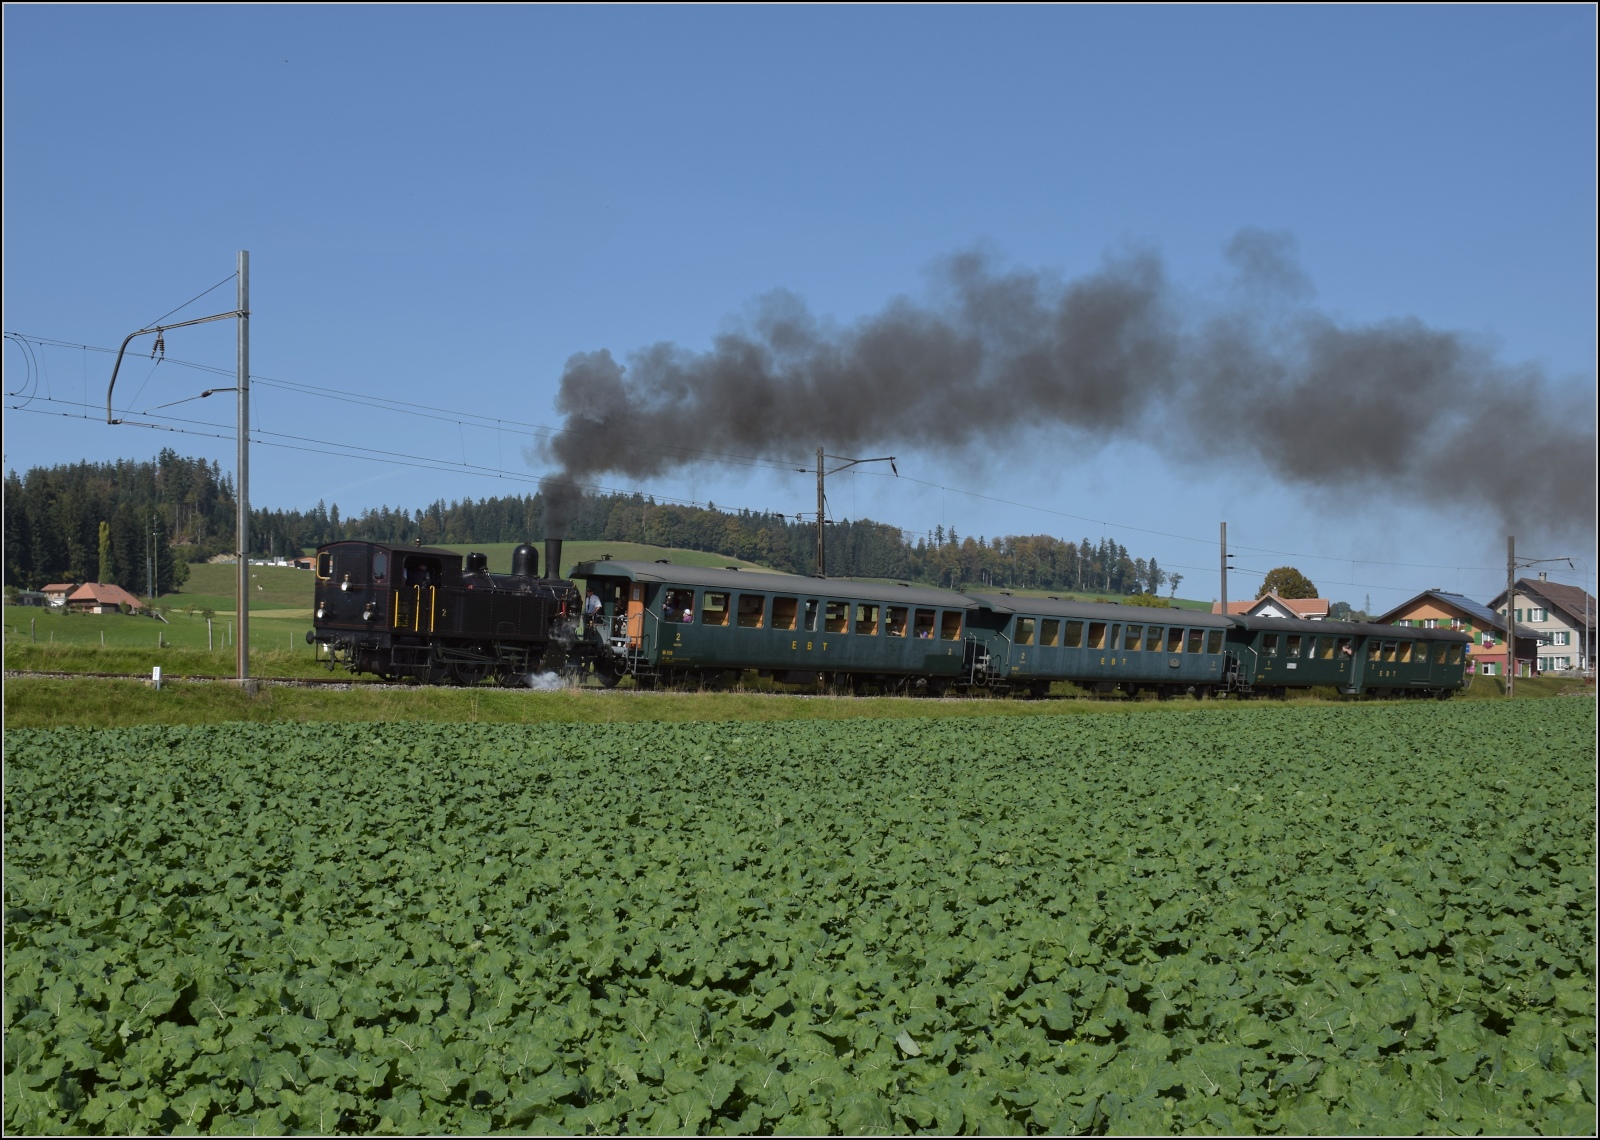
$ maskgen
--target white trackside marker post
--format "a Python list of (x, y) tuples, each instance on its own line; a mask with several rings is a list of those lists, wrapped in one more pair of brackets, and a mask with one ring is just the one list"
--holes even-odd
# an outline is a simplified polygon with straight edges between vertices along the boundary
[(162, 675), (160, 666), (154, 666), (152, 672), (152, 681), (156, 690), (159, 691), (161, 688)]

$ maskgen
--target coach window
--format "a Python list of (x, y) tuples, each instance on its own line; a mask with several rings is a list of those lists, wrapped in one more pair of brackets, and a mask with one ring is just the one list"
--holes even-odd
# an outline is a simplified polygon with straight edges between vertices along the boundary
[(332, 551), (318, 551), (316, 566), (316, 575), (319, 579), (326, 580), (332, 576)]
[(1287, 638), (1286, 656), (1290, 658), (1299, 658), (1301, 654), (1302, 642), (1302, 635), (1289, 635)]
[(1276, 634), (1266, 634), (1263, 638), (1263, 655), (1270, 658), (1278, 656), (1279, 648), (1279, 636)]
[(1381, 659), (1382, 643), (1374, 639), (1367, 642), (1367, 658), (1368, 662), (1377, 662)]
[(773, 629), (795, 631), (797, 622), (798, 602), (796, 598), (775, 597), (773, 601)]
[(1160, 652), (1165, 634), (1165, 627), (1157, 626), (1150, 626), (1147, 631), (1146, 645), (1149, 652)]
[(1128, 625), (1124, 644), (1124, 648), (1129, 651), (1140, 651), (1143, 646), (1143, 627), (1138, 625)]
[(935, 623), (935, 611), (930, 609), (916, 609), (914, 619), (914, 637), (918, 639), (932, 639)]
[(879, 606), (858, 603), (856, 607), (856, 634), (864, 636), (874, 636), (878, 635), (879, 613)]
[(1019, 646), (1032, 646), (1035, 629), (1035, 620), (1031, 618), (1018, 617), (1016, 621), (1015, 643)]
[(1387, 663), (1392, 663), (1396, 661), (1398, 653), (1398, 643), (1393, 641), (1383, 642), (1382, 651), (1382, 660)]
[(372, 557), (372, 574), (374, 582), (382, 582), (386, 580), (388, 555), (382, 550), (376, 550)]
[(692, 620), (694, 595), (692, 590), (684, 589), (669, 589), (665, 592), (662, 602), (662, 621), (669, 623), (679, 623)]
[(1187, 651), (1192, 654), (1198, 654), (1202, 652), (1203, 646), (1204, 631), (1197, 629), (1189, 631)]
[(1223, 647), (1223, 633), (1220, 631), (1212, 631), (1208, 637), (1208, 644), (1207, 653), (1216, 654), (1221, 652)]
[(729, 624), (729, 593), (709, 592), (703, 594), (701, 610), (701, 623), (710, 626), (725, 626)]
[(1316, 640), (1316, 656), (1323, 660), (1330, 660), (1334, 658), (1335, 648), (1334, 638), (1329, 637), (1323, 637)]
[(848, 633), (849, 617), (849, 603), (841, 601), (831, 600), (826, 603), (825, 618), (825, 632), (832, 633)]
[(960, 639), (961, 635), (962, 615), (961, 611), (945, 611), (942, 616), (941, 636), (944, 641), (956, 641)]
[(1065, 646), (1069, 648), (1079, 648), (1083, 647), (1084, 623), (1080, 621), (1067, 621), (1065, 635)]
[(1438, 665), (1443, 665), (1446, 661), (1447, 645), (1443, 642), (1436, 642), (1433, 648), (1433, 664)]
[(1461, 665), (1463, 656), (1463, 647), (1458, 644), (1450, 646), (1448, 657), (1448, 664), (1453, 665)]
[(887, 636), (903, 638), (907, 636), (909, 620), (909, 609), (905, 607), (887, 607)]
[(765, 597), (761, 595), (741, 594), (739, 598), (738, 613), (738, 625), (742, 628), (763, 628), (765, 612)]
[(805, 605), (805, 617), (804, 624), (806, 632), (815, 632), (817, 627), (818, 609), (818, 601), (814, 599), (807, 599)]
[[(1398, 660), (1402, 663), (1409, 663), (1412, 661), (1413, 649), (1413, 643), (1409, 641), (1400, 643)], [(1422, 656), (1425, 663), (1425, 650)]]
[(1060, 621), (1056, 619), (1044, 619), (1041, 626), (1040, 641), (1041, 647), (1058, 647), (1060, 643), (1059, 637), (1060, 633)]
[(1102, 622), (1089, 622), (1088, 645), (1089, 649), (1102, 650), (1106, 648), (1106, 638), (1107, 624)]
[(1184, 632), (1182, 628), (1172, 627), (1168, 629), (1167, 647), (1166, 652), (1170, 654), (1182, 653), (1183, 649), (1183, 640)]

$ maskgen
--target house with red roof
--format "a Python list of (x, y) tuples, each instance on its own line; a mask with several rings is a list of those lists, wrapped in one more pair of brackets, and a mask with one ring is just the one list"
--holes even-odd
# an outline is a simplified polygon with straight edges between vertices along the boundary
[[(1307, 620), (1327, 620), (1330, 610), (1329, 600), (1319, 598), (1305, 599), (1285, 599), (1270, 590), (1266, 595), (1254, 600), (1229, 601), (1227, 611), (1230, 616), (1283, 618)], [(1220, 603), (1213, 602), (1211, 612), (1218, 615), (1221, 611)]]
[(121, 605), (127, 605), (136, 610), (143, 609), (143, 602), (116, 584), (86, 583), (75, 590), (66, 598), (66, 605), (69, 611), (101, 614), (120, 612)]

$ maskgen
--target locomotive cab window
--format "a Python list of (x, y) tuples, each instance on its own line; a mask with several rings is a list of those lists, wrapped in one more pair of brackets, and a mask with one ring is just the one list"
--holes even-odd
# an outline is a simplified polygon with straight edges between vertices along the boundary
[(1187, 652), (1194, 654), (1198, 654), (1202, 652), (1203, 646), (1204, 630), (1194, 629), (1189, 632), (1188, 637)]
[(693, 605), (694, 595), (692, 590), (684, 589), (668, 589), (665, 594), (662, 604), (662, 621), (669, 623), (693, 622)]
[(316, 565), (316, 575), (319, 579), (326, 580), (332, 577), (332, 551), (318, 551)]
[(878, 632), (879, 614), (879, 609), (878, 605), (856, 604), (856, 634), (866, 636), (876, 636)]
[(935, 611), (930, 609), (916, 609), (914, 623), (914, 637), (918, 639), (932, 639), (935, 621)]
[(715, 626), (725, 626), (729, 624), (729, 594), (725, 593), (708, 591), (703, 594), (701, 621), (702, 625)]
[(1016, 630), (1015, 643), (1019, 646), (1032, 646), (1035, 629), (1035, 619), (1020, 617), (1016, 621)]
[(1149, 652), (1160, 652), (1162, 647), (1165, 634), (1165, 627), (1157, 626), (1149, 626), (1145, 640)]
[(1041, 626), (1040, 643), (1041, 647), (1058, 647), (1060, 643), (1060, 621), (1056, 619), (1044, 619)]
[(1183, 652), (1184, 636), (1184, 629), (1177, 627), (1170, 627), (1168, 633), (1166, 653), (1176, 654)]
[(375, 583), (380, 583), (386, 580), (388, 565), (388, 554), (382, 550), (375, 550), (372, 556), (372, 578)]
[(1065, 632), (1065, 644), (1067, 648), (1079, 648), (1083, 647), (1084, 625), (1083, 621), (1067, 621)]
[(765, 613), (765, 597), (761, 595), (740, 594), (738, 608), (738, 625), (742, 628), (763, 628)]
[(842, 601), (831, 600), (826, 603), (825, 618), (825, 632), (832, 633), (848, 633), (849, 617), (849, 604)]
[(962, 615), (960, 611), (945, 611), (942, 616), (941, 639), (948, 641), (955, 641), (960, 639), (961, 633)]
[(1128, 625), (1124, 644), (1124, 648), (1129, 651), (1138, 651), (1142, 649), (1144, 627), (1137, 625)]
[(1270, 658), (1277, 657), (1279, 652), (1279, 636), (1276, 634), (1266, 634), (1263, 638), (1263, 655)]
[(1088, 636), (1088, 648), (1096, 650), (1102, 650), (1106, 648), (1107, 623), (1101, 622), (1090, 622)]
[(1301, 635), (1289, 635), (1287, 639), (1286, 656), (1290, 658), (1299, 658), (1301, 654), (1302, 643), (1302, 639)]
[(792, 631), (796, 629), (798, 610), (798, 598), (775, 597), (773, 601), (773, 611), (772, 622), (775, 629)]
[[(424, 589), (439, 585), (441, 577), (441, 565), (437, 559), (417, 556), (411, 556), (404, 559), (403, 568), (405, 585), (409, 587), (420, 587)], [(346, 572), (340, 560), (336, 558), (335, 567), (335, 575), (341, 575)], [(352, 581), (359, 580), (352, 576)]]
[(1223, 633), (1220, 631), (1212, 631), (1208, 636), (1208, 645), (1207, 652), (1214, 654), (1221, 653), (1223, 646)]
[(887, 607), (887, 636), (903, 638), (907, 636), (909, 620), (909, 609), (905, 607)]

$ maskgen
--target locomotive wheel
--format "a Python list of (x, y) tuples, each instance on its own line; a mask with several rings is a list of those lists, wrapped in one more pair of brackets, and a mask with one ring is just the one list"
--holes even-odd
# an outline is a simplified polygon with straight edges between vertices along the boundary
[(519, 688), (525, 686), (525, 675), (517, 669), (502, 667), (495, 671), (494, 678), (496, 685), (503, 688)]
[(455, 662), (450, 667), (451, 677), (456, 684), (464, 686), (475, 686), (481, 683), (489, 673), (491, 666), (481, 663), (471, 663)]
[(616, 669), (614, 664), (603, 660), (598, 660), (592, 663), (591, 675), (600, 686), (606, 689), (612, 689), (616, 687), (622, 678), (622, 673)]

